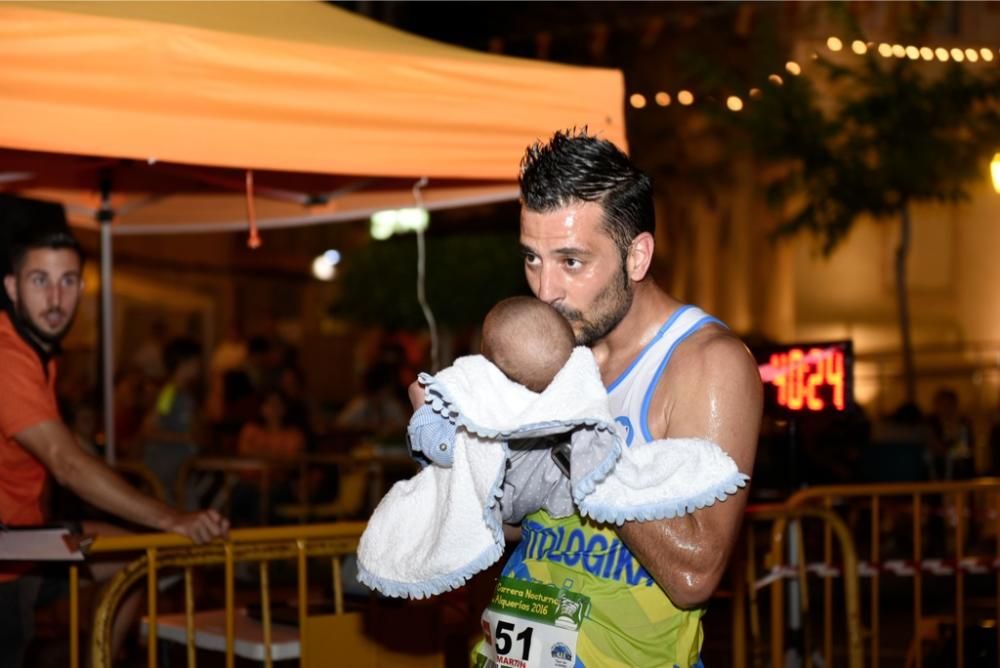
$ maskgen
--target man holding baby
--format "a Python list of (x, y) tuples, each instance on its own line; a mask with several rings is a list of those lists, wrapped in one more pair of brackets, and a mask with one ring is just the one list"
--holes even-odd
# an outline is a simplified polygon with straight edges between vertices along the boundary
[[(520, 245), (528, 284), (537, 298), (555, 308), (571, 325), (577, 344), (590, 347), (598, 364), (612, 410), (627, 445), (683, 438), (704, 438), (719, 445), (747, 475), (753, 468), (762, 402), (760, 378), (754, 360), (742, 343), (718, 320), (669, 296), (648, 274), (654, 251), (654, 212), (651, 181), (611, 142), (570, 130), (529, 148), (521, 163)], [(737, 538), (748, 493), (745, 488), (724, 501), (674, 519), (601, 525), (578, 514), (556, 519), (542, 509), (526, 516), (521, 524), (522, 538), (505, 567), (492, 604), (483, 616), (485, 646), (477, 656), (478, 664), (526, 665), (607, 666), (700, 666), (704, 605), (720, 581)], [(514, 607), (527, 600), (540, 603), (527, 613)], [(418, 385), (410, 393), (422, 403)]]

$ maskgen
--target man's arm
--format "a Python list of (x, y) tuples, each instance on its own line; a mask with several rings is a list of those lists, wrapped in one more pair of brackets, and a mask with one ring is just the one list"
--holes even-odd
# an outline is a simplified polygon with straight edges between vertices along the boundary
[(180, 512), (153, 498), (143, 494), (131, 486), (104, 462), (84, 451), (61, 421), (47, 420), (14, 434), (15, 440), (35, 456), (52, 474), (59, 483), (68, 487), (83, 499), (97, 507), (124, 519), (158, 530), (178, 533), (198, 543), (203, 543), (225, 535), (229, 523), (214, 510), (188, 513)]
[[(679, 347), (655, 395), (649, 417), (651, 433), (658, 438), (703, 438), (715, 442), (733, 458), (740, 471), (747, 474), (752, 472), (762, 408), (762, 388), (756, 364), (744, 346), (730, 334), (712, 329), (698, 334), (689, 341), (691, 345)], [(706, 601), (715, 589), (726, 568), (737, 537), (748, 495), (747, 487), (723, 501), (680, 518), (648, 522), (628, 522), (619, 529), (619, 534), (641, 563), (677, 606), (684, 608), (697, 607)]]

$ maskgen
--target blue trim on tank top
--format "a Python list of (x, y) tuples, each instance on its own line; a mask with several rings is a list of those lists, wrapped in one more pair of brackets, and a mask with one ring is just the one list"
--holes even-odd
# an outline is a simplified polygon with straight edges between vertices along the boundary
[(712, 316), (705, 316), (697, 321), (671, 345), (657, 369), (647, 389), (642, 403), (640, 417), (640, 425), (643, 436), (648, 443), (654, 440), (650, 432), (648, 424), (648, 412), (654, 391), (673, 353), (677, 346), (705, 325), (711, 323), (715, 323), (728, 329), (723, 322)]
[(681, 305), (670, 317), (659, 330), (654, 337), (633, 360), (630, 364), (606, 390), (609, 395), (628, 375), (644, 356), (649, 349), (658, 342), (679, 317), (685, 312), (695, 307), (691, 305)]

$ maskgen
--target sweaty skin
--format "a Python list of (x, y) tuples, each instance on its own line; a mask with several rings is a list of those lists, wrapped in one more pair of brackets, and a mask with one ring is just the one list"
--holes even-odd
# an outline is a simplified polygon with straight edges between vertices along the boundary
[[(654, 336), (666, 319), (681, 306), (647, 277), (654, 246), (652, 235), (643, 232), (633, 240), (623, 268), (619, 251), (602, 226), (603, 211), (598, 203), (581, 203), (548, 213), (521, 210), (521, 243), (527, 280), (535, 295), (554, 306), (569, 319), (579, 343), (590, 343), (606, 386), (618, 377)], [(743, 344), (723, 328), (711, 324), (695, 333), (677, 348), (654, 393), (648, 418), (652, 435), (655, 439), (697, 437), (715, 441), (734, 459), (740, 471), (750, 474), (754, 457), (762, 403), (762, 391), (756, 365)], [(702, 605), (713, 592), (726, 567), (737, 535), (749, 491), (745, 488), (725, 501), (676, 519), (626, 523), (617, 531), (638, 559), (677, 606), (687, 608)]]

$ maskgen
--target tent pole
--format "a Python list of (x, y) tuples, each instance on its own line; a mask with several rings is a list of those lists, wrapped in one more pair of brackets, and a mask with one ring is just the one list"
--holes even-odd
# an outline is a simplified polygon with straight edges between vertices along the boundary
[(110, 183), (106, 181), (101, 185), (102, 197), (101, 206), (97, 216), (100, 226), (100, 256), (101, 278), (100, 282), (101, 310), (101, 324), (102, 368), (101, 372), (104, 413), (105, 457), (108, 464), (113, 466), (116, 462), (114, 408), (113, 314), (112, 263), (112, 240), (111, 227), (113, 212), (110, 202)]

